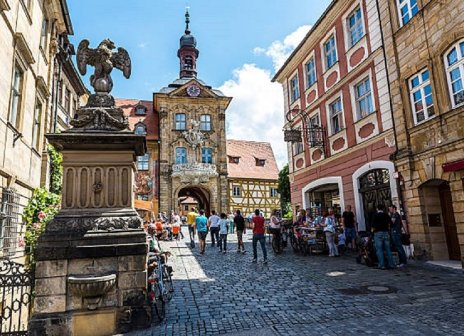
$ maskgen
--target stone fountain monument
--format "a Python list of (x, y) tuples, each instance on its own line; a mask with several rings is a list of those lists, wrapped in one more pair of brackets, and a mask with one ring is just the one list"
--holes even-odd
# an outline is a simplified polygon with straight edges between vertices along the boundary
[(144, 136), (136, 135), (128, 129), (128, 121), (122, 110), (116, 107), (114, 99), (110, 94), (113, 84), (110, 74), (113, 68), (120, 69), (126, 78), (130, 77), (131, 61), (126, 49), (119, 48), (114, 52), (115, 44), (107, 38), (95, 49), (90, 49), (88, 40), (83, 40), (79, 45), (77, 55), (78, 67), (81, 74), (85, 76), (87, 64), (95, 67), (95, 72), (89, 79), (96, 92), (89, 97), (87, 105), (79, 109), (71, 123), (74, 127), (59, 134), (46, 134), (47, 140), (63, 153), (63, 176), (62, 209), (48, 225), (44, 234), (40, 237), (36, 254), (36, 293), (33, 316), (29, 325), (29, 335), (93, 335), (111, 335), (149, 326), (151, 319), (150, 310), (146, 302), (146, 290), (147, 286), (146, 265), (147, 247), (146, 236), (141, 226), (141, 220), (134, 208), (134, 183), (135, 157), (146, 153), (146, 144)]

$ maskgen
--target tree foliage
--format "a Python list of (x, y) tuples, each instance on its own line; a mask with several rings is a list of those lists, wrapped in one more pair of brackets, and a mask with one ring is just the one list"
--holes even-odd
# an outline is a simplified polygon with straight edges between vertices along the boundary
[(52, 145), (48, 145), (48, 152), (50, 160), (50, 192), (56, 194), (61, 194), (62, 186), (63, 169), (62, 166), (62, 154), (55, 149)]
[(290, 215), (291, 211), (291, 196), (289, 176), (289, 168), (287, 163), (282, 169), (279, 173), (278, 188), (281, 200), (281, 204), (283, 211), (283, 217), (287, 217)]

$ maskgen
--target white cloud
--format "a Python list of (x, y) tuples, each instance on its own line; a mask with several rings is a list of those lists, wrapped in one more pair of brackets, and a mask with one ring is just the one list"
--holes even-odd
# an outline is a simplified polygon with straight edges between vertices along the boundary
[(147, 47), (148, 45), (148, 43), (146, 42), (142, 42), (138, 44), (138, 47), (143, 49)]
[(287, 157), (286, 144), (283, 140), (283, 135), (282, 128), (284, 123), (283, 102), (283, 98), (282, 89), (280, 84), (271, 82), (271, 75), (270, 71), (259, 68), (253, 64), (245, 64), (240, 68), (233, 71), (233, 79), (227, 81), (219, 88), (224, 94), (233, 98), (231, 103), (227, 111), (227, 137), (230, 139), (237, 139), (270, 142), (272, 147), (280, 170), (288, 160)]
[(293, 32), (285, 37), (283, 41), (277, 40), (272, 42), (270, 46), (266, 48), (258, 47), (254, 48), (253, 52), (258, 55), (264, 54), (272, 59), (275, 72), (282, 66), (288, 57), (291, 53), (298, 45), (311, 28), (313, 26), (307, 25), (303, 25), (298, 28)]

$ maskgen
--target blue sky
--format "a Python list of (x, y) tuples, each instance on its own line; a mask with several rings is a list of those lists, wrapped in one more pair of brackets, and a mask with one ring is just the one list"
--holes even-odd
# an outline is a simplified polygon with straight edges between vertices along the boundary
[[(83, 38), (89, 39), (92, 47), (96, 47), (102, 39), (109, 37), (119, 46), (126, 48), (131, 56), (133, 66), (132, 75), (129, 80), (124, 79), (119, 71), (113, 75), (115, 85), (112, 94), (117, 97), (151, 100), (152, 94), (178, 77), (179, 63), (177, 56), (179, 40), (185, 28), (184, 15), (186, 5), (190, 8), (192, 34), (196, 37), (200, 54), (197, 65), (198, 77), (215, 88), (219, 88), (226, 94), (234, 98), (228, 111), (227, 125), (229, 138), (271, 142), (280, 168), (287, 160), (286, 148), (281, 131), (284, 117), (282, 92), (279, 84), (271, 84), (270, 80), (277, 69), (329, 4), (330, 0), (189, 0), (92, 0), (67, 0), (75, 35), (71, 39), (76, 47)], [(84, 84), (89, 85), (87, 77)]]

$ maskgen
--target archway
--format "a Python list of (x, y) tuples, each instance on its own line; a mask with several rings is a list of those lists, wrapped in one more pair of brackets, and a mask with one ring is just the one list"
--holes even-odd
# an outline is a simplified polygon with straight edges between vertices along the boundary
[[(198, 210), (202, 209), (205, 210), (206, 215), (210, 215), (210, 195), (209, 191), (203, 188), (196, 186), (187, 186), (189, 187), (184, 187), (180, 189), (177, 196), (178, 206), (180, 206), (181, 202), (186, 200), (191, 199), (197, 202), (197, 206)], [(188, 204), (193, 205), (194, 203)]]
[(424, 210), (424, 215), (423, 222), (429, 226), (427, 230), (432, 248), (432, 255), (435, 260), (443, 259), (460, 260), (461, 256), (459, 243), (450, 187), (448, 181), (437, 179), (433, 179), (422, 184), (419, 188), (419, 193), (422, 207)]

